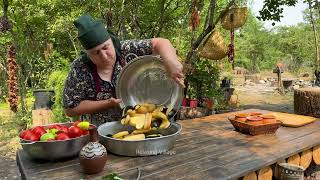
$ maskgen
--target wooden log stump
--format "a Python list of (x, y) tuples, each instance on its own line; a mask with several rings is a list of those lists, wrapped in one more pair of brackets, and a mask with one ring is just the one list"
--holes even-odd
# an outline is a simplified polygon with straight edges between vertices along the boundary
[(301, 153), (300, 160), (300, 166), (304, 167), (306, 169), (309, 167), (312, 161), (312, 151), (313, 150), (309, 149), (307, 150), (306, 150)]
[(257, 180), (257, 176), (256, 171), (255, 173), (254, 171), (250, 173), (245, 176), (244, 176), (242, 180)]
[(298, 154), (296, 154), (288, 158), (287, 163), (296, 165), (300, 165), (300, 155)]
[(258, 173), (258, 180), (272, 180), (272, 173), (273, 175), (272, 168), (270, 166), (266, 166), (268, 167), (265, 167), (259, 170)]
[(320, 117), (320, 88), (316, 87), (312, 87), (308, 88), (294, 89), (294, 111), (296, 114), (307, 115), (307, 116)]
[(312, 157), (313, 155), (313, 160), (316, 165), (320, 165), (320, 145), (319, 145), (315, 147), (313, 147)]

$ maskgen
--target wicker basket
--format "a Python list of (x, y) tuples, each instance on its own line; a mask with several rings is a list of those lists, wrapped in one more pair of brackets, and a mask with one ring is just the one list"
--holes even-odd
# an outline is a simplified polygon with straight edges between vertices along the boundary
[(248, 10), (247, 7), (233, 7), (235, 8), (230, 8), (221, 19), (222, 27), (227, 30), (238, 28), (244, 25), (247, 19), (248, 14)]
[(199, 56), (205, 58), (215, 60), (219, 60), (227, 56), (228, 52), (228, 48), (223, 38), (220, 34), (219, 32), (214, 30), (215, 31), (211, 31), (204, 39), (200, 45), (197, 51), (198, 51)]
[(261, 124), (257, 125), (251, 124), (244, 122), (238, 121), (233, 118), (229, 118), (229, 120), (236, 130), (242, 133), (247, 134), (253, 135), (266, 134), (271, 134), (275, 133), (278, 128), (280, 127), (281, 123), (281, 121), (276, 121), (275, 123)]

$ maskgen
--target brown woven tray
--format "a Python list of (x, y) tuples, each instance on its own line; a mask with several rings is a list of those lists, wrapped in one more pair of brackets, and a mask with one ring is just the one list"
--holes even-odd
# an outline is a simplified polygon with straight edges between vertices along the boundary
[(271, 134), (275, 133), (278, 128), (280, 127), (281, 123), (282, 122), (278, 120), (274, 123), (260, 124), (258, 125), (252, 124), (245, 122), (238, 121), (233, 118), (228, 118), (231, 123), (237, 131), (241, 132), (241, 133), (253, 135), (266, 134)]

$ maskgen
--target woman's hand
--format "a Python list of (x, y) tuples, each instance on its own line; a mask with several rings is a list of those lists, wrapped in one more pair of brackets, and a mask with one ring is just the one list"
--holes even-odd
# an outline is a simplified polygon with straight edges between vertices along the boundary
[(117, 99), (112, 97), (109, 99), (108, 100), (108, 107), (114, 107), (119, 106), (119, 104), (123, 101), (121, 99)]
[(185, 87), (184, 82), (183, 65), (177, 60), (172, 60), (165, 63), (165, 64), (168, 72), (171, 78), (183, 87)]
[(182, 70), (183, 70), (183, 66), (179, 61), (176, 54), (176, 51), (169, 40), (161, 38), (154, 38), (151, 40), (153, 48), (153, 53), (155, 54), (159, 54), (162, 59), (163, 59), (165, 66), (171, 78), (177, 82), (179, 84), (184, 87), (184, 76)]

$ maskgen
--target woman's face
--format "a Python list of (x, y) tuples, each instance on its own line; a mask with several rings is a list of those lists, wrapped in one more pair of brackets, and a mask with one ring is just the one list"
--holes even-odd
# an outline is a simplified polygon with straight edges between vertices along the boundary
[(87, 53), (94, 64), (99, 68), (105, 68), (109, 66), (113, 66), (116, 60), (116, 55), (115, 51), (111, 38), (109, 39), (103, 43), (91, 49), (87, 50)]

